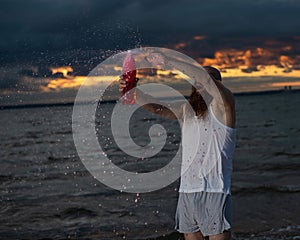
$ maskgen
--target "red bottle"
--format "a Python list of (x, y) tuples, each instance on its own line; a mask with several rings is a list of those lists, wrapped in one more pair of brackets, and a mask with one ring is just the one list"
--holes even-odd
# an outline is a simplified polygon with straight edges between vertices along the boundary
[[(136, 67), (134, 59), (130, 53), (125, 57), (125, 58), (123, 62), (123, 67), (122, 71), (123, 75), (123, 80), (126, 81), (126, 86), (123, 90), (122, 95), (122, 103), (125, 104), (135, 104), (136, 102), (136, 92), (134, 88), (135, 88), (137, 84), (136, 75)], [(130, 92), (128, 92), (132, 89), (134, 89)]]

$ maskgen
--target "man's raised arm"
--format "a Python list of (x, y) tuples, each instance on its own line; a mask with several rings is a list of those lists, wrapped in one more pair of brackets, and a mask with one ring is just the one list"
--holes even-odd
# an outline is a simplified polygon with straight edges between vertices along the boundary
[[(174, 120), (178, 119), (177, 116), (181, 119), (183, 115), (182, 109), (183, 105), (183, 102), (170, 103), (166, 105), (169, 107), (165, 106), (155, 98), (150, 95), (143, 92), (137, 88), (136, 89), (136, 100), (137, 104), (141, 106), (148, 111), (170, 119)], [(126, 85), (126, 82), (121, 78), (120, 77), (119, 84), (119, 91), (122, 92)]]

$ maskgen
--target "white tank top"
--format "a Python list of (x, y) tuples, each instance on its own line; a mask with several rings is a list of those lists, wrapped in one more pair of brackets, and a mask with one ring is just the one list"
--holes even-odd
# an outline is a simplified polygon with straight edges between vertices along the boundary
[(220, 122), (215, 116), (210, 105), (205, 118), (188, 117), (185, 111), (187, 105), (184, 105), (184, 114), (182, 126), (182, 154), (181, 177), (179, 192), (186, 192), (186, 193), (203, 191), (208, 192), (219, 192), (229, 194), (231, 194), (230, 185), (231, 185), (232, 163), (232, 157), (234, 152), (236, 139), (236, 129), (228, 127)]

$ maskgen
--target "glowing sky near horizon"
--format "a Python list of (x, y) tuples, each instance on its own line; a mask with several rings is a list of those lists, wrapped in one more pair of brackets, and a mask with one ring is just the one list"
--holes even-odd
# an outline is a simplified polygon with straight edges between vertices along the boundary
[[(300, 87), (300, 81), (289, 81), (288, 78), (300, 78), (300, 70), (293, 70), (290, 72), (284, 72), (285, 69), (272, 65), (268, 66), (259, 66), (257, 71), (249, 73), (241, 71), (247, 67), (243, 66), (236, 68), (232, 68), (223, 70), (222, 75), (224, 79), (229, 78), (240, 78), (244, 77), (246, 78), (271, 77), (286, 78), (287, 81), (278, 82), (269, 84), (268, 86), (273, 87), (282, 87), (287, 86)], [(62, 66), (58, 68), (52, 68), (53, 75), (55, 73), (62, 72), (65, 78), (60, 78), (49, 80), (48, 86), (41, 86), (41, 90), (47, 92), (54, 90), (62, 90), (66, 88), (78, 88), (86, 81), (85, 85), (94, 86), (102, 82), (109, 82), (115, 80), (116, 76), (72, 76), (67, 74), (73, 72), (73, 69), (69, 66)], [(157, 70), (157, 77), (161, 79), (162, 77), (166, 80), (174, 81), (174, 79), (183, 79), (183, 76), (177, 71), (169, 71)], [(169, 75), (172, 74), (172, 77)]]

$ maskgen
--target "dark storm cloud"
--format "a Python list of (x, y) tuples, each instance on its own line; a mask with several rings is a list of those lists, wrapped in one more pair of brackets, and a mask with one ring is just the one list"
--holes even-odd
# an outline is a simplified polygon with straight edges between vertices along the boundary
[(119, 0), (37, 0), (0, 0), (1, 15), (0, 28), (1, 34), (0, 51), (8, 51), (55, 50), (81, 48), (127, 48), (139, 44), (140, 38), (146, 44), (162, 44), (184, 35), (192, 35), (199, 34), (217, 37), (266, 36), (290, 36), (299, 35), (299, 23), (300, 1), (286, 0), (260, 0), (256, 1), (224, 0), (201, 1), (197, 0), (164, 1), (154, 0), (133, 0), (129, 1)]
[[(96, 0), (0, 0), (0, 66), (0, 88), (12, 88), (20, 84), (21, 79), (47, 77), (51, 76), (50, 66), (71, 65), (74, 70), (73, 75), (85, 75), (100, 62), (118, 50), (133, 48), (140, 45), (161, 46), (172, 46), (176, 43), (183, 41), (189, 41), (195, 35), (205, 35), (209, 37), (201, 42), (192, 42), (185, 51), (194, 57), (193, 53), (201, 52), (202, 57), (213, 57), (216, 50), (229, 47), (242, 48), (262, 44), (265, 38), (286, 38), (288, 43), (293, 36), (300, 35), (299, 17), (300, 7), (300, 1), (292, 0), (212, 0), (208, 1), (194, 0)], [(291, 48), (294, 52), (298, 48)], [(34, 72), (31, 67), (35, 67)]]
[(10, 89), (15, 88), (20, 78), (20, 74), (18, 74), (18, 70), (15, 68), (11, 69), (7, 68), (0, 68), (0, 89)]
[[(19, 1), (14, 0), (10, 1), (2, 1), (0, 7), (3, 13), (0, 17), (1, 19), (0, 28), (1, 32), (0, 49), (3, 51), (14, 51), (49, 50), (60, 50), (84, 48), (88, 47), (105, 48), (111, 47), (113, 41), (106, 41), (113, 39), (113, 29), (118, 27), (117, 22), (111, 21), (112, 28), (106, 23), (118, 8), (121, 8), (127, 2), (123, 1), (116, 2), (110, 1), (96, 2), (98, 1), (60, 1), (56, 0), (52, 1), (41, 1), (37, 0)], [(122, 33), (129, 30), (125, 27)]]

